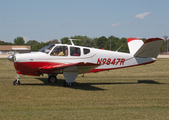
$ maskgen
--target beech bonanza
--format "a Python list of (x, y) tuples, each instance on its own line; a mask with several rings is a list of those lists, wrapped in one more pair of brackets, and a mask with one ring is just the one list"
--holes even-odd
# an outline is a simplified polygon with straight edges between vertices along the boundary
[(8, 56), (8, 60), (14, 61), (14, 65), (18, 75), (16, 79), (13, 83), (14, 85), (18, 85), (20, 84), (19, 77), (20, 79), (20, 74), (25, 75), (39, 76), (44, 74), (48, 74), (48, 81), (52, 83), (56, 82), (57, 81), (57, 77), (55, 77), (59, 74), (63, 74), (63, 75), (65, 79), (64, 86), (71, 87), (78, 74), (97, 72), (122, 68), (130, 67), (134, 66), (143, 65), (155, 62), (159, 52), (161, 47), (163, 43), (163, 39), (159, 38), (151, 38), (147, 39), (144, 43), (142, 40), (135, 38), (128, 38), (127, 41), (130, 53), (124, 53), (122, 52), (105, 50), (93, 48), (78, 46), (74, 45), (71, 39), (70, 38), (72, 45), (62, 44), (51, 44), (44, 47), (37, 52), (28, 53), (22, 54), (17, 54), (10, 56)]

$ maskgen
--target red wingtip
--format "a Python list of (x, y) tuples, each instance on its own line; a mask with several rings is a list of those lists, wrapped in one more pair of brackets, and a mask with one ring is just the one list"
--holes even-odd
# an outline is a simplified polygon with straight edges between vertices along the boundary
[(147, 39), (144, 43), (146, 43), (159, 40), (164, 40), (160, 38), (151, 38)]
[(129, 43), (130, 41), (137, 40), (141, 40), (137, 38), (127, 38), (127, 43)]

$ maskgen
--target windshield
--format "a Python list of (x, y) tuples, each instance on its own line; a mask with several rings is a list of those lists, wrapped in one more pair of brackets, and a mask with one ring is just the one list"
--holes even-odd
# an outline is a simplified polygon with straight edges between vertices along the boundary
[(50, 44), (40, 49), (38, 52), (43, 52), (47, 54), (49, 53), (51, 49), (55, 46), (54, 44)]

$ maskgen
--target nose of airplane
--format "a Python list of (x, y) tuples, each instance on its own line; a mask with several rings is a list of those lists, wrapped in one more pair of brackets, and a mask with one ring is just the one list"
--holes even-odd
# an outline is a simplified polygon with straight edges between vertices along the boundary
[(14, 55), (11, 55), (7, 57), (8, 60), (14, 62)]

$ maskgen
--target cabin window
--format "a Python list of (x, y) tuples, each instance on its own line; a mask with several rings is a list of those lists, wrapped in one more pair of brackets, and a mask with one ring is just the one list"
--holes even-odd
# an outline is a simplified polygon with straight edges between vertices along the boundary
[(83, 51), (83, 52), (85, 55), (89, 53), (90, 53), (90, 49), (88, 49), (84, 48)]
[(81, 51), (80, 53), (80, 48), (76, 47), (70, 47), (70, 55), (73, 56), (80, 56), (81, 54), (80, 55)]
[(68, 56), (68, 47), (66, 46), (56, 46), (53, 50), (50, 55), (53, 56)]
[(43, 52), (48, 54), (55, 45), (53, 44), (49, 44), (51, 45), (48, 45), (40, 49), (38, 52)]

